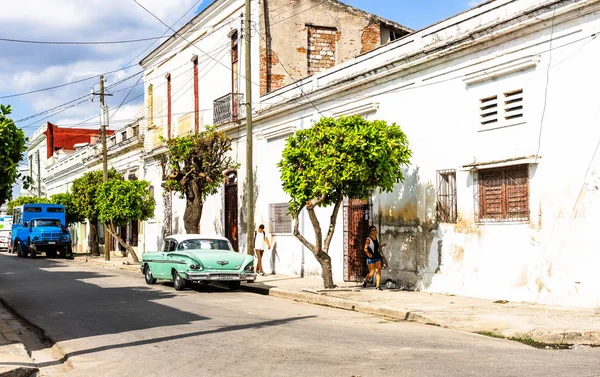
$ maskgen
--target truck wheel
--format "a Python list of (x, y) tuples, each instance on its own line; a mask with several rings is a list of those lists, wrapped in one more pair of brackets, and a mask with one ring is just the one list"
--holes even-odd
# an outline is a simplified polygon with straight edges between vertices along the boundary
[(60, 254), (60, 258), (66, 258), (67, 252), (67, 246), (66, 246), (62, 248), (61, 248), (59, 252)]
[(15, 241), (15, 243), (13, 247), (13, 250), (16, 250), (17, 257), (22, 258), (20, 257), (24, 257), (23, 256), (21, 248), (21, 244), (20, 241)]
[(47, 253), (46, 254), (47, 258), (56, 258), (57, 252), (56, 254), (56, 250), (49, 250), (45, 252)]
[(29, 248), (29, 255), (30, 259), (35, 259), (37, 256), (37, 247), (34, 245), (30, 245)]

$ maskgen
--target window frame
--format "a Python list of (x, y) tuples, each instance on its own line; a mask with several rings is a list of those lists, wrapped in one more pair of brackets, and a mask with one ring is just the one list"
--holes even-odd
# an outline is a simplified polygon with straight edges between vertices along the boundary
[[(270, 203), (268, 210), (269, 218), (270, 230), (272, 234), (278, 234), (289, 235), (293, 234), (293, 220), (292, 216), (287, 213), (289, 210), (289, 202), (280, 202), (278, 203)], [(285, 215), (278, 215), (277, 210), (278, 208), (282, 208), (285, 207)], [(282, 222), (282, 217), (284, 219)]]
[[(530, 168), (529, 164), (521, 164), (482, 169), (477, 171), (477, 184), (473, 186), (477, 188), (476, 201), (476, 222), (480, 224), (521, 223), (529, 223), (531, 216), (530, 191)], [(515, 204), (520, 205), (523, 206), (519, 211)]]
[[(456, 169), (447, 169), (445, 170), (438, 170), (437, 173), (436, 198), (436, 217), (438, 222), (443, 223), (458, 223), (457, 190), (457, 184)], [(446, 176), (453, 176), (453, 183), (449, 183), (445, 190), (442, 190), (442, 183), (447, 182), (443, 177)], [(440, 207), (448, 208), (443, 215), (441, 214)], [(446, 200), (441, 200), (442, 197)]]

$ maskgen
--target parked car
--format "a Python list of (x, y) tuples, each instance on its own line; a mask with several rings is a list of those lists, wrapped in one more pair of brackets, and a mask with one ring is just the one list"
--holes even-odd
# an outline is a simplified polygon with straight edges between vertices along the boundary
[(197, 235), (187, 234), (185, 235), (173, 235), (165, 238), (164, 245), (162, 251), (144, 253), (141, 264), (141, 271), (144, 275), (147, 284), (155, 284), (158, 279), (173, 281), (176, 290), (183, 290), (192, 282), (208, 284), (215, 281), (224, 282), (232, 289), (239, 289), (242, 281), (255, 281), (256, 275), (253, 270), (254, 266), (254, 256), (235, 252), (231, 244), (226, 238), (219, 236)]
[(9, 250), (10, 246), (11, 233), (12, 221), (12, 216), (0, 216), (0, 251), (4, 251)]

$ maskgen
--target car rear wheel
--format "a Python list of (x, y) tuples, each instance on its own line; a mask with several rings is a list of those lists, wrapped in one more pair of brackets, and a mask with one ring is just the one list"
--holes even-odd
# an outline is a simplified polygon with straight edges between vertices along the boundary
[(231, 290), (240, 290), (241, 286), (241, 281), (230, 281), (232, 282), (228, 282), (228, 285)]
[(153, 276), (152, 274), (149, 266), (146, 266), (144, 276), (145, 276), (145, 280), (147, 284), (155, 284), (157, 280), (158, 279), (153, 278)]
[(181, 291), (185, 289), (187, 284), (186, 280), (180, 276), (178, 272), (174, 271), (173, 274), (173, 276), (174, 286), (177, 291)]

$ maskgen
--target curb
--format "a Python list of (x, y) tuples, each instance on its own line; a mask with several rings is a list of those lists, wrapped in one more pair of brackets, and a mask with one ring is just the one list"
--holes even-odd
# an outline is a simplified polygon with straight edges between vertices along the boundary
[(417, 312), (382, 306), (373, 305), (368, 303), (351, 300), (306, 292), (293, 291), (277, 288), (272, 288), (248, 285), (242, 285), (241, 289), (250, 292), (293, 300), (301, 302), (358, 312), (377, 315), (393, 319), (407, 321), (436, 326), (442, 326), (433, 320)]
[[(8, 354), (0, 354), (1, 362), (0, 360), (0, 377), (25, 377), (36, 376), (38, 369), (29, 356), (21, 338), (15, 333), (5, 320), (0, 318), (0, 335), (8, 341), (4, 346), (11, 346), (13, 349), (18, 351), (18, 355)], [(3, 366), (2, 361), (9, 362), (13, 364), (22, 364), (19, 366)], [(0, 302), (0, 306), (4, 304)]]

